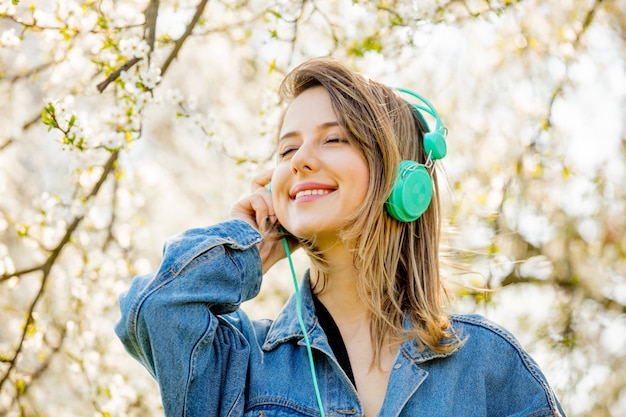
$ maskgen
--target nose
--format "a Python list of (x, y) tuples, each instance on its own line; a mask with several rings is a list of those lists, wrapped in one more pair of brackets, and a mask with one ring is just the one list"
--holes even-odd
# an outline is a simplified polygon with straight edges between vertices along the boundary
[(318, 153), (312, 141), (308, 143), (306, 141), (293, 153), (291, 160), (291, 165), (292, 173), (295, 174), (307, 172), (312, 172), (318, 169), (320, 162)]

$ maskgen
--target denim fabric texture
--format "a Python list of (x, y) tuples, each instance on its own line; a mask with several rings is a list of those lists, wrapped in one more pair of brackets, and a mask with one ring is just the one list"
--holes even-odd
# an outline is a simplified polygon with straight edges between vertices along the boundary
[[(207, 417), (217, 416), (274, 417), (299, 416), (319, 416), (305, 345), (296, 312), (296, 301), (293, 294), (275, 320), (251, 320), (239, 307), (241, 303), (256, 296), (260, 289), (262, 278), (261, 263), (256, 244), (263, 238), (251, 227), (238, 219), (205, 228), (192, 229), (170, 239), (165, 244), (162, 264), (155, 275), (136, 277), (127, 293), (120, 297), (121, 319), (115, 329), (128, 352), (142, 364), (158, 382), (166, 416)], [(561, 406), (538, 366), (508, 331), (478, 315), (453, 315), (453, 328), (466, 343), (451, 353), (439, 354), (427, 349), (421, 351), (415, 341), (402, 342), (389, 378), (388, 390), (379, 417), (497, 416), (534, 417), (564, 416)], [(317, 320), (307, 274), (302, 280), (300, 290), (304, 321), (313, 350), (316, 371), (326, 417), (363, 416), (363, 410), (356, 390), (337, 362), (326, 337)]]

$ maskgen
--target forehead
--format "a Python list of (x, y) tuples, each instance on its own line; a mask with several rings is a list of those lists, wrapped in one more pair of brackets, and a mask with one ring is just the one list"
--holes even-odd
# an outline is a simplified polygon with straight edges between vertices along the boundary
[(338, 119), (336, 115), (329, 95), (325, 88), (321, 86), (315, 86), (304, 91), (296, 97), (286, 110), (281, 128), (281, 135), (286, 132), (297, 131), (337, 121)]

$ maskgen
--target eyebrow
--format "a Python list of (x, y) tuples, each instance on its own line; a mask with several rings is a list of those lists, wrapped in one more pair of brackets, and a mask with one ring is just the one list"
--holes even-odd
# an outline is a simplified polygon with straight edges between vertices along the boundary
[[(338, 121), (334, 121), (332, 122), (328, 122), (321, 124), (316, 127), (317, 130), (324, 130), (330, 128), (335, 127), (340, 125)], [(291, 137), (298, 136), (299, 132), (300, 131), (291, 131), (284, 134), (279, 138), (279, 142), (283, 140)]]

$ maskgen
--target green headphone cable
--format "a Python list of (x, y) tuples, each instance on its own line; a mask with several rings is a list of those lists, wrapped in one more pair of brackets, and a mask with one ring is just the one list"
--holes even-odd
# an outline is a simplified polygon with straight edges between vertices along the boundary
[(288, 245), (287, 238), (282, 238), (283, 241), (292, 276), (295, 290), (295, 295), (297, 303), (297, 314), (300, 326), (303, 334), (307, 352), (316, 397), (321, 417), (325, 417), (325, 415), (318, 384), (315, 369), (312, 351), (306, 328), (304, 322), (302, 312), (302, 306), (300, 294), (298, 286), (297, 278), (291, 257), (290, 250)]

